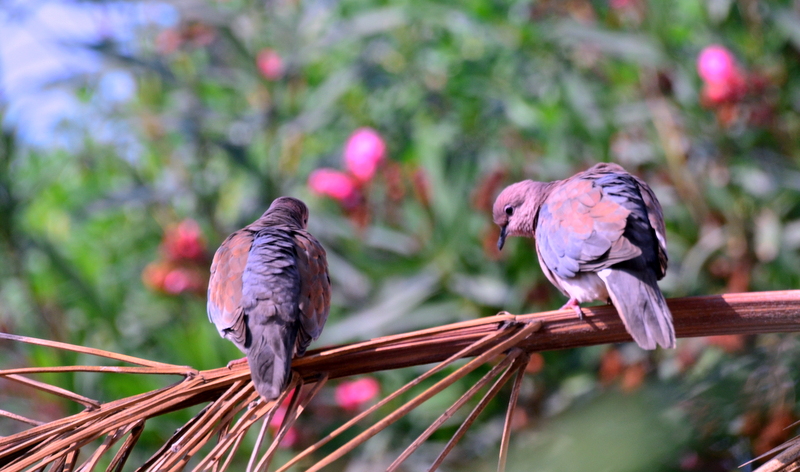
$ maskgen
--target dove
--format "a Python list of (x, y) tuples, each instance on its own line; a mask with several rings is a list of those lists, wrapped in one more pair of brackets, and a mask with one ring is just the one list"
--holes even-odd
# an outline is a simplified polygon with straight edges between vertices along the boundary
[(216, 252), (212, 263), (208, 291), (207, 311), (210, 321), (215, 325), (221, 336), (233, 342), (246, 356), (256, 391), (266, 400), (276, 399), (288, 384), (292, 355), (302, 356), (310, 343), (320, 335), (328, 315), (330, 306), (330, 285), (325, 248), (307, 231), (308, 209), (302, 201), (289, 197), (280, 197), (273, 201), (268, 210), (257, 220), (227, 237)]
[(581, 319), (580, 303), (596, 300), (609, 301), (615, 306), (628, 332), (642, 349), (653, 350), (657, 344), (665, 348), (675, 348), (675, 336), (671, 313), (657, 283), (666, 273), (668, 258), (662, 209), (655, 195), (648, 185), (616, 164), (600, 163), (565, 180), (549, 182), (521, 181), (506, 187), (498, 196), (493, 206), (493, 220), (501, 228), (497, 248), (502, 249), (507, 236), (533, 237), (540, 266), (548, 280), (570, 299), (561, 309), (573, 308)]

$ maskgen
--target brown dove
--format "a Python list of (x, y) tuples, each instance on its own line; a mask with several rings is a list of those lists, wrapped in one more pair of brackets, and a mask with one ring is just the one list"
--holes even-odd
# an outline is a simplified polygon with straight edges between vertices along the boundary
[(288, 382), (293, 353), (302, 357), (310, 343), (320, 335), (328, 315), (330, 304), (330, 284), (325, 250), (317, 240), (307, 232), (308, 209), (302, 201), (289, 197), (281, 197), (273, 201), (269, 208), (258, 220), (228, 236), (217, 251), (212, 262), (207, 307), (210, 321), (215, 324), (221, 336), (233, 342), (247, 357), (256, 391), (268, 401), (277, 398)]
[(594, 300), (610, 301), (616, 307), (627, 330), (642, 349), (655, 349), (657, 344), (665, 348), (675, 348), (675, 336), (671, 313), (656, 282), (665, 275), (668, 260), (662, 209), (655, 195), (646, 183), (630, 174), (617, 164), (600, 163), (565, 180), (549, 182), (523, 181), (510, 185), (499, 194), (493, 207), (493, 220), (501, 229), (497, 248), (502, 249), (507, 236), (522, 236), (534, 238), (539, 262), (545, 275), (569, 300), (562, 309), (571, 307), (582, 317), (579, 304)]

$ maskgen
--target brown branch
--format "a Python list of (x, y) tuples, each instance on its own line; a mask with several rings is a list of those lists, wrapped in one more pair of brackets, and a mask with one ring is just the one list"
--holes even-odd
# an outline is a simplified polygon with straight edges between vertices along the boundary
[(800, 441), (794, 438), (775, 449), (785, 448), (785, 450), (759, 467), (755, 472), (787, 472), (791, 470), (795, 470), (796, 463), (800, 458)]
[[(252, 451), (247, 467), (247, 472), (253, 472), (253, 467), (256, 463), (257, 455), (269, 426), (278, 408), (272, 408), (264, 417), (262, 427)], [(275, 405), (281, 405), (291, 393), (293, 403), (296, 402), (299, 392), (302, 387), (302, 382), (297, 374), (293, 374), (292, 378), (288, 386), (275, 401)], [(258, 466), (256, 466), (256, 471), (258, 470)]]
[[(579, 320), (571, 309), (516, 316), (500, 315), (394, 336), (389, 336), (351, 345), (318, 349), (295, 361), (293, 367), (304, 377), (327, 371), (330, 379), (441, 361), (480, 338), (496, 330), (504, 323), (538, 321), (543, 323), (542, 329), (519, 346), (529, 352), (553, 350), (619, 342), (631, 341), (613, 305), (583, 308), (584, 320)], [(672, 299), (667, 301), (672, 312), (677, 336), (681, 338), (736, 334), (752, 334), (800, 331), (800, 290), (757, 292)]]
[(43, 424), (41, 421), (35, 420), (10, 412), (4, 410), (0, 410), (0, 417), (4, 417), (8, 418), (24, 423), (35, 426), (39, 426)]
[[(525, 360), (525, 358), (517, 355), (512, 366), (507, 369), (497, 380), (481, 400), (474, 408), (448, 442), (428, 470), (432, 472), (438, 469), (446, 457), (465, 434), (480, 413), (482, 412), (503, 386), (518, 369), (524, 368), (524, 364), (519, 359)], [(515, 352), (519, 353), (521, 350), (515, 348)]]
[(502, 361), (496, 365), (470, 388), (443, 413), (420, 435), (408, 446), (394, 462), (389, 465), (386, 472), (395, 472), (405, 460), (409, 457), (443, 424), (448, 420), (468, 401), (474, 397), (477, 392), (492, 380), (501, 374), (518, 356), (524, 353), (518, 349), (513, 349), (510, 353), (504, 357)]
[(507, 457), (511, 431), (513, 416), (514, 411), (518, 400), (523, 378), (525, 374), (526, 367), (530, 360), (530, 356), (526, 354), (523, 362), (520, 363), (509, 400), (507, 410), (501, 441), (498, 463), (498, 472), (504, 472), (506, 467)]
[(14, 374), (10, 374), (2, 376), (9, 380), (17, 382), (37, 389), (46, 392), (65, 398), (69, 399), (88, 407), (96, 408), (101, 405), (98, 401), (79, 395), (65, 389), (27, 378), (23, 376)]
[(182, 375), (186, 376), (195, 374), (198, 372), (186, 367), (182, 367), (178, 366), (165, 368), (139, 367), (117, 366), (57, 366), (55, 367), (34, 367), (7, 369), (0, 371), (0, 376), (9, 376), (23, 374), (50, 373), (63, 372), (85, 372), (108, 373), (147, 374), (166, 375)]
[[(247, 406), (256, 397), (246, 364), (197, 372), (188, 367), (175, 366), (91, 349), (10, 335), (0, 335), (4, 338), (109, 357), (118, 361), (137, 363), (146, 367), (86, 367), (82, 366), (0, 370), (0, 375), (82, 369), (153, 374), (176, 373), (186, 375), (183, 380), (165, 388), (91, 407), (79, 413), (0, 439), (0, 467), (9, 471), (19, 471), (51, 463), (72, 464), (79, 449), (94, 441), (136, 425), (136, 436), (132, 432), (126, 443), (135, 443), (146, 419), (206, 402), (214, 402), (216, 410), (201, 413), (202, 424), (189, 424), (173, 436), (168, 447), (157, 454), (139, 470), (154, 470), (160, 461), (179, 469), (216, 434), (220, 438), (211, 453), (211, 460), (200, 464), (224, 471), (250, 425), (274, 411), (275, 402)], [(315, 382), (325, 375), (332, 379), (390, 369), (446, 361), (429, 374), (462, 357), (476, 357), (410, 402), (378, 422), (312, 467), (320, 467), (342, 456), (466, 372), (515, 347), (528, 352), (560, 349), (631, 340), (613, 306), (584, 308), (585, 319), (580, 320), (569, 310), (516, 316), (505, 314), (347, 345), (319, 349), (294, 362), (293, 367), (305, 383)], [(800, 294), (799, 290), (698, 297), (669, 300), (678, 337), (800, 331)], [(54, 387), (31, 380), (25, 384), (54, 394)], [(452, 447), (478, 412), (478, 408), (448, 446)], [(499, 383), (481, 403), (481, 409), (500, 387)], [(295, 457), (299, 459), (319, 447), (324, 440)], [(231, 428), (235, 413), (248, 409)], [(360, 415), (347, 423), (347, 428), (364, 417)], [(502, 376), (506, 381), (514, 373), (516, 367)], [(425, 374), (409, 385), (429, 376)]]
[(0, 339), (4, 339), (38, 345), (97, 356), (148, 367), (167, 369), (169, 370), (182, 369), (185, 371), (193, 371), (192, 368), (185, 366), (177, 366), (160, 362), (143, 359), (132, 356), (116, 353), (99, 349), (59, 342), (0, 332)]
[(491, 348), (455, 371), (380, 420), (373, 425), (306, 470), (310, 472), (319, 470), (339, 458), (398, 420), (415, 408), (454, 383), (458, 380), (496, 356), (504, 350), (511, 348), (521, 342), (531, 333), (541, 327), (537, 324), (531, 324), (515, 333), (511, 338)]
[(138, 440), (144, 429), (144, 421), (139, 421), (134, 423), (129, 435), (112, 460), (106, 470), (106, 472), (112, 471), (115, 472), (120, 472), (125, 464), (134, 446)]
[(347, 421), (343, 424), (308, 448), (296, 455), (280, 468), (276, 472), (284, 472), (292, 466), (319, 449), (333, 439), (351, 427), (411, 389), (440, 371), (462, 357), (466, 356), (496, 340), (503, 334), (501, 330), (487, 335), (473, 344), (451, 356), (447, 359), (421, 375), (412, 380), (404, 386), (391, 393), (366, 410)]

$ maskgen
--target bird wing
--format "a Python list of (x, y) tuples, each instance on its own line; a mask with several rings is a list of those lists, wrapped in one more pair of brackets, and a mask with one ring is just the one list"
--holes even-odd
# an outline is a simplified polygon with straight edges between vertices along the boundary
[(666, 232), (662, 208), (652, 189), (644, 182), (638, 178), (634, 177), (647, 210), (649, 224), (654, 230), (658, 244), (658, 270), (656, 272), (657, 280), (663, 278), (666, 273), (668, 263), (668, 259), (666, 239)]
[(241, 304), (242, 292), (242, 275), (246, 267), (249, 254), (253, 241), (253, 233), (246, 230), (240, 230), (230, 235), (222, 244), (215, 254), (212, 264), (209, 283), (207, 307), (209, 319), (215, 325), (222, 336), (230, 339), (241, 348), (244, 344), (246, 331)]
[(572, 278), (579, 272), (597, 271), (639, 256), (646, 250), (646, 260), (650, 263), (653, 240), (653, 232), (638, 184), (634, 177), (626, 173), (595, 167), (562, 182), (556, 185), (542, 206), (537, 218), (536, 229), (537, 249), (542, 260), (549, 269), (561, 278)]
[(300, 328), (296, 344), (296, 355), (302, 356), (310, 343), (320, 335), (329, 313), (331, 290), (325, 249), (313, 236), (304, 231), (294, 231), (294, 238), (297, 248), (297, 255), (298, 269), (301, 285), (299, 299), (300, 321)]

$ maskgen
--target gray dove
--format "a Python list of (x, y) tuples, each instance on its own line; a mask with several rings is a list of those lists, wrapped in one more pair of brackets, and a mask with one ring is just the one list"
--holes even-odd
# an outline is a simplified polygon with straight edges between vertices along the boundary
[(662, 209), (655, 195), (646, 183), (630, 174), (617, 164), (600, 163), (565, 180), (549, 182), (523, 181), (510, 185), (499, 194), (493, 207), (493, 220), (501, 229), (497, 248), (502, 249), (507, 236), (522, 236), (534, 238), (539, 262), (545, 275), (569, 300), (561, 309), (572, 308), (582, 317), (579, 303), (596, 300), (611, 301), (617, 309), (628, 332), (642, 349), (655, 349), (657, 344), (665, 348), (675, 348), (675, 335), (671, 313), (657, 284), (666, 272), (668, 260)]
[(207, 308), (210, 321), (215, 324), (221, 336), (230, 340), (246, 355), (256, 391), (268, 401), (278, 397), (288, 383), (292, 356), (302, 356), (310, 343), (320, 335), (329, 313), (330, 301), (330, 284), (325, 249), (307, 230), (308, 209), (302, 201), (289, 197), (277, 198), (260, 218), (246, 227), (231, 234), (222, 244), (214, 256), (209, 283)]

